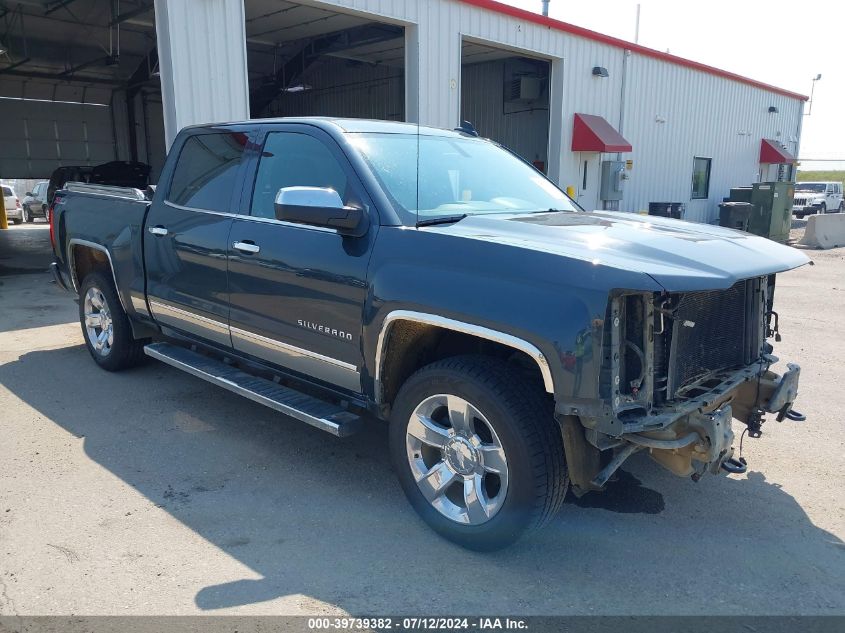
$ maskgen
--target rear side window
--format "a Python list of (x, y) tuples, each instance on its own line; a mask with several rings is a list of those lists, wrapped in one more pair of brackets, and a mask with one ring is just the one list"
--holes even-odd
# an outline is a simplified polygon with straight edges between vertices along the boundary
[(251, 215), (266, 218), (275, 218), (274, 203), (276, 195), (280, 188), (294, 186), (309, 186), (335, 189), (346, 204), (347, 200), (347, 179), (343, 168), (326, 145), (316, 138), (304, 134), (288, 132), (276, 132), (268, 134), (257, 173), (251, 208)]
[(174, 172), (167, 200), (175, 204), (201, 209), (224, 212), (229, 211), (231, 197), (237, 182), (237, 173), (247, 140), (246, 134), (239, 132), (195, 135), (189, 138), (181, 150)]
[(4, 197), (7, 196), (12, 196), (14, 195), (13, 191), (10, 187), (6, 186), (2, 187)]

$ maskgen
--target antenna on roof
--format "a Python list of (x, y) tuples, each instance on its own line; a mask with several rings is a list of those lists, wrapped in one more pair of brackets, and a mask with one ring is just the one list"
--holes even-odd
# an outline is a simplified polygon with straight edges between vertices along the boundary
[(454, 129), (456, 131), (469, 135), (476, 137), (480, 136), (477, 131), (472, 124), (468, 121), (462, 120), (460, 127)]

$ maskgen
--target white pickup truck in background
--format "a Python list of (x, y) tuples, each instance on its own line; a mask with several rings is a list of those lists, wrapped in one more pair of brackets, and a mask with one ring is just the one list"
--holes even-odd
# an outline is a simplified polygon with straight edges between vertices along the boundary
[(845, 203), (843, 199), (843, 184), (839, 182), (800, 182), (795, 184), (795, 191), (792, 211), (795, 216), (801, 218), (807, 215), (818, 213), (840, 212), (845, 210)]

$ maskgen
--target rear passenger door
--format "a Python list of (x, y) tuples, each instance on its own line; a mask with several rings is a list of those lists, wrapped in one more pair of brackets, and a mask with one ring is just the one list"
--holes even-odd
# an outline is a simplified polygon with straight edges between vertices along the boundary
[(170, 165), (162, 180), (170, 183), (166, 194), (155, 202), (149, 212), (143, 238), (149, 309), (160, 324), (227, 349), (230, 347), (227, 271), (227, 242), (233, 219), (233, 210), (240, 196), (246, 150), (249, 140), (249, 128), (229, 127), (216, 130), (207, 130), (186, 136), (175, 165)]
[[(265, 133), (262, 149), (251, 166), (248, 178), (255, 188), (245, 187), (240, 214), (232, 226), (229, 243), (229, 280), (231, 333), (234, 349), (335, 387), (356, 393), (360, 391), (362, 313), (368, 290), (366, 276), (370, 252), (378, 226), (377, 215), (357, 176), (335, 141), (326, 133), (311, 125), (274, 126)], [(335, 230), (280, 221), (275, 218), (274, 201), (279, 188), (291, 186), (331, 187), (339, 193), (345, 204), (360, 206), (370, 214), (369, 231), (362, 237), (343, 236)]]

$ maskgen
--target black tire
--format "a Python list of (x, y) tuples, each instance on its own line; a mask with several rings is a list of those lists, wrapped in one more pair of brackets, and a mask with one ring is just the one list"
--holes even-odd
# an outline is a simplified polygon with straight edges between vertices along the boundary
[(839, 206), (838, 209), (839, 212), (845, 212), (845, 200), (844, 200), (842, 201), (841, 201)]
[[(401, 485), (411, 504), (429, 526), (442, 536), (466, 548), (481, 551), (492, 551), (508, 546), (528, 532), (541, 527), (557, 513), (563, 502), (569, 483), (560, 428), (554, 419), (552, 403), (540, 387), (531, 383), (504, 361), (484, 356), (460, 356), (438, 361), (417, 371), (403, 385), (394, 403), (390, 426), (390, 451), (394, 467)], [(444, 515), (425, 498), (413, 475), (407, 442), (408, 424), (418, 405), (437, 394), (455, 395), (465, 400), (483, 414), (499, 439), (507, 461), (507, 490), (500, 507), (486, 522), (474, 525), (456, 521)]]
[(817, 213), (820, 214), (825, 214), (827, 211), (826, 204), (824, 203), (822, 203), (818, 209)]
[[(93, 272), (85, 277), (80, 288), (79, 313), (83, 337), (89, 352), (96, 363), (102, 368), (108, 371), (118, 371), (138, 365), (146, 359), (142, 349), (147, 341), (134, 339), (128, 318), (120, 303), (117, 293), (110, 278), (99, 272)], [(109, 316), (112, 329), (112, 341), (107, 351), (97, 349), (89, 336), (86, 324), (86, 297), (90, 289), (97, 289), (104, 300)]]

